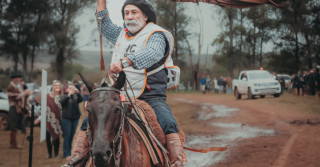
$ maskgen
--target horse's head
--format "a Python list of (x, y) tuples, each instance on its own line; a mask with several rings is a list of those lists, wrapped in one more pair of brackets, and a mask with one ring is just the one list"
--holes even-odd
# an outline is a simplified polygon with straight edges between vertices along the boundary
[(121, 110), (123, 110), (120, 99), (120, 89), (124, 86), (125, 80), (125, 73), (121, 72), (115, 84), (111, 87), (104, 83), (98, 88), (94, 89), (94, 84), (86, 79), (80, 74), (81, 77), (90, 92), (90, 95), (87, 106), (88, 116), (91, 138), (92, 138), (91, 150), (95, 165), (98, 166), (105, 166), (112, 157), (114, 153), (113, 152), (113, 140), (117, 133), (119, 129), (121, 117)]

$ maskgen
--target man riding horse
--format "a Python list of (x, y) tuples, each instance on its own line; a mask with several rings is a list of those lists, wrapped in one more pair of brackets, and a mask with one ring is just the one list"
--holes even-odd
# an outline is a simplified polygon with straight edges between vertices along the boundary
[[(106, 0), (97, 0), (97, 19), (100, 26), (100, 33), (115, 45), (110, 68), (111, 72), (117, 74), (121, 71), (125, 72), (129, 83), (131, 84), (132, 92), (130, 96), (146, 102), (151, 106), (156, 114), (159, 123), (166, 136), (167, 149), (169, 153), (169, 158), (172, 165), (178, 167), (183, 167), (183, 152), (179, 136), (177, 123), (171, 111), (166, 102), (166, 92), (168, 79), (168, 75), (175, 74), (171, 72), (168, 73), (168, 63), (172, 62), (171, 55), (173, 48), (174, 39), (170, 32), (156, 25), (156, 15), (153, 7), (145, 0), (127, 0), (122, 7), (122, 12), (125, 28), (120, 27), (112, 23), (106, 8)], [(84, 144), (87, 137), (85, 132), (86, 128), (86, 121), (82, 127), (77, 139), (76, 145), (73, 150), (73, 157), (87, 149), (88, 145)]]

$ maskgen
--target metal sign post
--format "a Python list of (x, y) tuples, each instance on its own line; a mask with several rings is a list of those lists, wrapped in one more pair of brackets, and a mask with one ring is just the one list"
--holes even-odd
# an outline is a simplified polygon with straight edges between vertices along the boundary
[(27, 137), (27, 140), (30, 142), (29, 147), (29, 163), (28, 167), (32, 167), (32, 160), (33, 144), (33, 136), (34, 120), (34, 104), (32, 104), (31, 113), (31, 119), (30, 132), (30, 136)]
[(42, 71), (42, 77), (41, 94), (41, 121), (40, 138), (40, 142), (44, 141), (46, 138), (46, 117), (47, 101), (47, 71), (43, 70)]

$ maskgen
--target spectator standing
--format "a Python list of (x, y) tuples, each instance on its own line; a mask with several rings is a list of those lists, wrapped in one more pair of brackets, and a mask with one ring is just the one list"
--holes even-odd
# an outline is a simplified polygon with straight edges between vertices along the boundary
[(217, 80), (219, 88), (219, 93), (222, 93), (223, 91), (223, 78), (221, 75)]
[(62, 111), (62, 107), (60, 103), (60, 98), (63, 94), (62, 84), (60, 81), (54, 80), (52, 86), (52, 88), (51, 92), (47, 94), (47, 109), (46, 136), (46, 140), (48, 153), (47, 158), (52, 158), (52, 144), (54, 148), (54, 155), (57, 159), (59, 156), (60, 136), (62, 135), (61, 116)]
[(293, 94), (296, 94), (296, 90), (295, 87), (296, 89), (295, 80), (295, 76), (293, 73), (291, 76), (291, 87), (293, 91)]
[(218, 82), (216, 77), (215, 76), (213, 80), (214, 84), (214, 92), (215, 94), (219, 93), (219, 87)]
[(316, 78), (315, 69), (311, 69), (309, 74), (308, 76), (308, 80), (307, 80), (309, 87), (309, 91), (308, 95), (315, 96), (316, 94)]
[(227, 87), (227, 83), (228, 85), (226, 77), (223, 77), (223, 84), (222, 82), (223, 86), (223, 93), (226, 93)]
[(302, 75), (301, 76), (300, 71), (298, 71), (294, 78), (294, 86), (296, 89), (297, 95), (299, 96), (303, 93), (301, 92), (302, 90), (302, 86), (304, 81)]
[(285, 81), (282, 74), (281, 74), (278, 81), (279, 81), (281, 88), (281, 94), (283, 94), (285, 87)]
[(227, 79), (227, 94), (230, 94), (232, 91), (232, 81), (230, 76), (228, 76)]
[(21, 125), (23, 116), (25, 110), (28, 110), (29, 106), (26, 99), (29, 98), (27, 97), (33, 93), (29, 90), (23, 90), (23, 89), (20, 83), (22, 76), (22, 75), (18, 73), (13, 73), (15, 74), (11, 75), (11, 80), (12, 80), (8, 86), (7, 91), (8, 95), (8, 99), (10, 107), (9, 112), (9, 118), (11, 127), (10, 140), (10, 148), (16, 149), (20, 149), (23, 147), (17, 144), (17, 129), (21, 129)]
[(212, 81), (209, 75), (207, 75), (206, 82), (205, 90), (209, 92), (212, 90)]
[(310, 93), (310, 87), (308, 79), (309, 81), (309, 72), (305, 71), (304, 72), (303, 74), (304, 84), (302, 88), (303, 90), (303, 94), (305, 94), (309, 95)]
[(318, 97), (320, 97), (320, 66), (318, 65), (317, 64), (316, 70), (316, 74), (314, 75), (316, 75), (317, 89), (318, 93)]
[(275, 71), (274, 73), (273, 71), (272, 76), (275, 80), (278, 80), (278, 77)]
[(305, 93), (306, 83), (304, 79), (304, 76), (302, 75), (300, 75), (299, 81), (299, 85), (300, 89), (299, 96), (302, 95), (300, 96), (304, 96)]
[[(22, 116), (21, 125), (21, 130), (23, 134), (26, 134), (26, 121), (28, 114), (29, 116), (29, 111), (27, 110), (26, 109)], [(22, 79), (20, 82), (21, 87), (23, 90), (27, 90), (28, 88), (25, 84), (25, 83)], [(24, 105), (28, 105), (27, 104), (29, 105), (29, 97), (30, 96), (26, 97), (25, 101), (26, 99), (26, 101)], [(26, 106), (23, 107), (26, 108)]]
[(62, 126), (64, 142), (63, 143), (63, 154), (64, 158), (71, 156), (71, 150), (73, 138), (77, 128), (79, 119), (81, 115), (80, 108), (79, 110), (79, 105), (83, 100), (82, 96), (81, 95), (76, 87), (72, 85), (68, 85), (67, 92), (61, 97), (60, 101), (62, 108)]
[(200, 79), (200, 89), (204, 95), (206, 91), (205, 89), (207, 81), (205, 77), (204, 76), (203, 74)]

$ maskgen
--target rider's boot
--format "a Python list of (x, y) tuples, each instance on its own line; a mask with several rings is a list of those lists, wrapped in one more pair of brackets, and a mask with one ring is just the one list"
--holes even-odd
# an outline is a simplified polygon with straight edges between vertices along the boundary
[(89, 148), (89, 143), (88, 138), (86, 132), (81, 130), (78, 135), (77, 138), (76, 142), (72, 150), (72, 154), (69, 163), (68, 161), (68, 165), (77, 167), (83, 165), (83, 160), (87, 155)]
[(168, 154), (170, 162), (171, 163), (173, 167), (183, 167), (183, 150), (180, 139), (178, 133), (171, 133), (166, 135), (166, 139)]
[(15, 131), (11, 131), (10, 136), (10, 148), (17, 149), (19, 149), (24, 148), (22, 146), (18, 145), (17, 140), (17, 132)]

